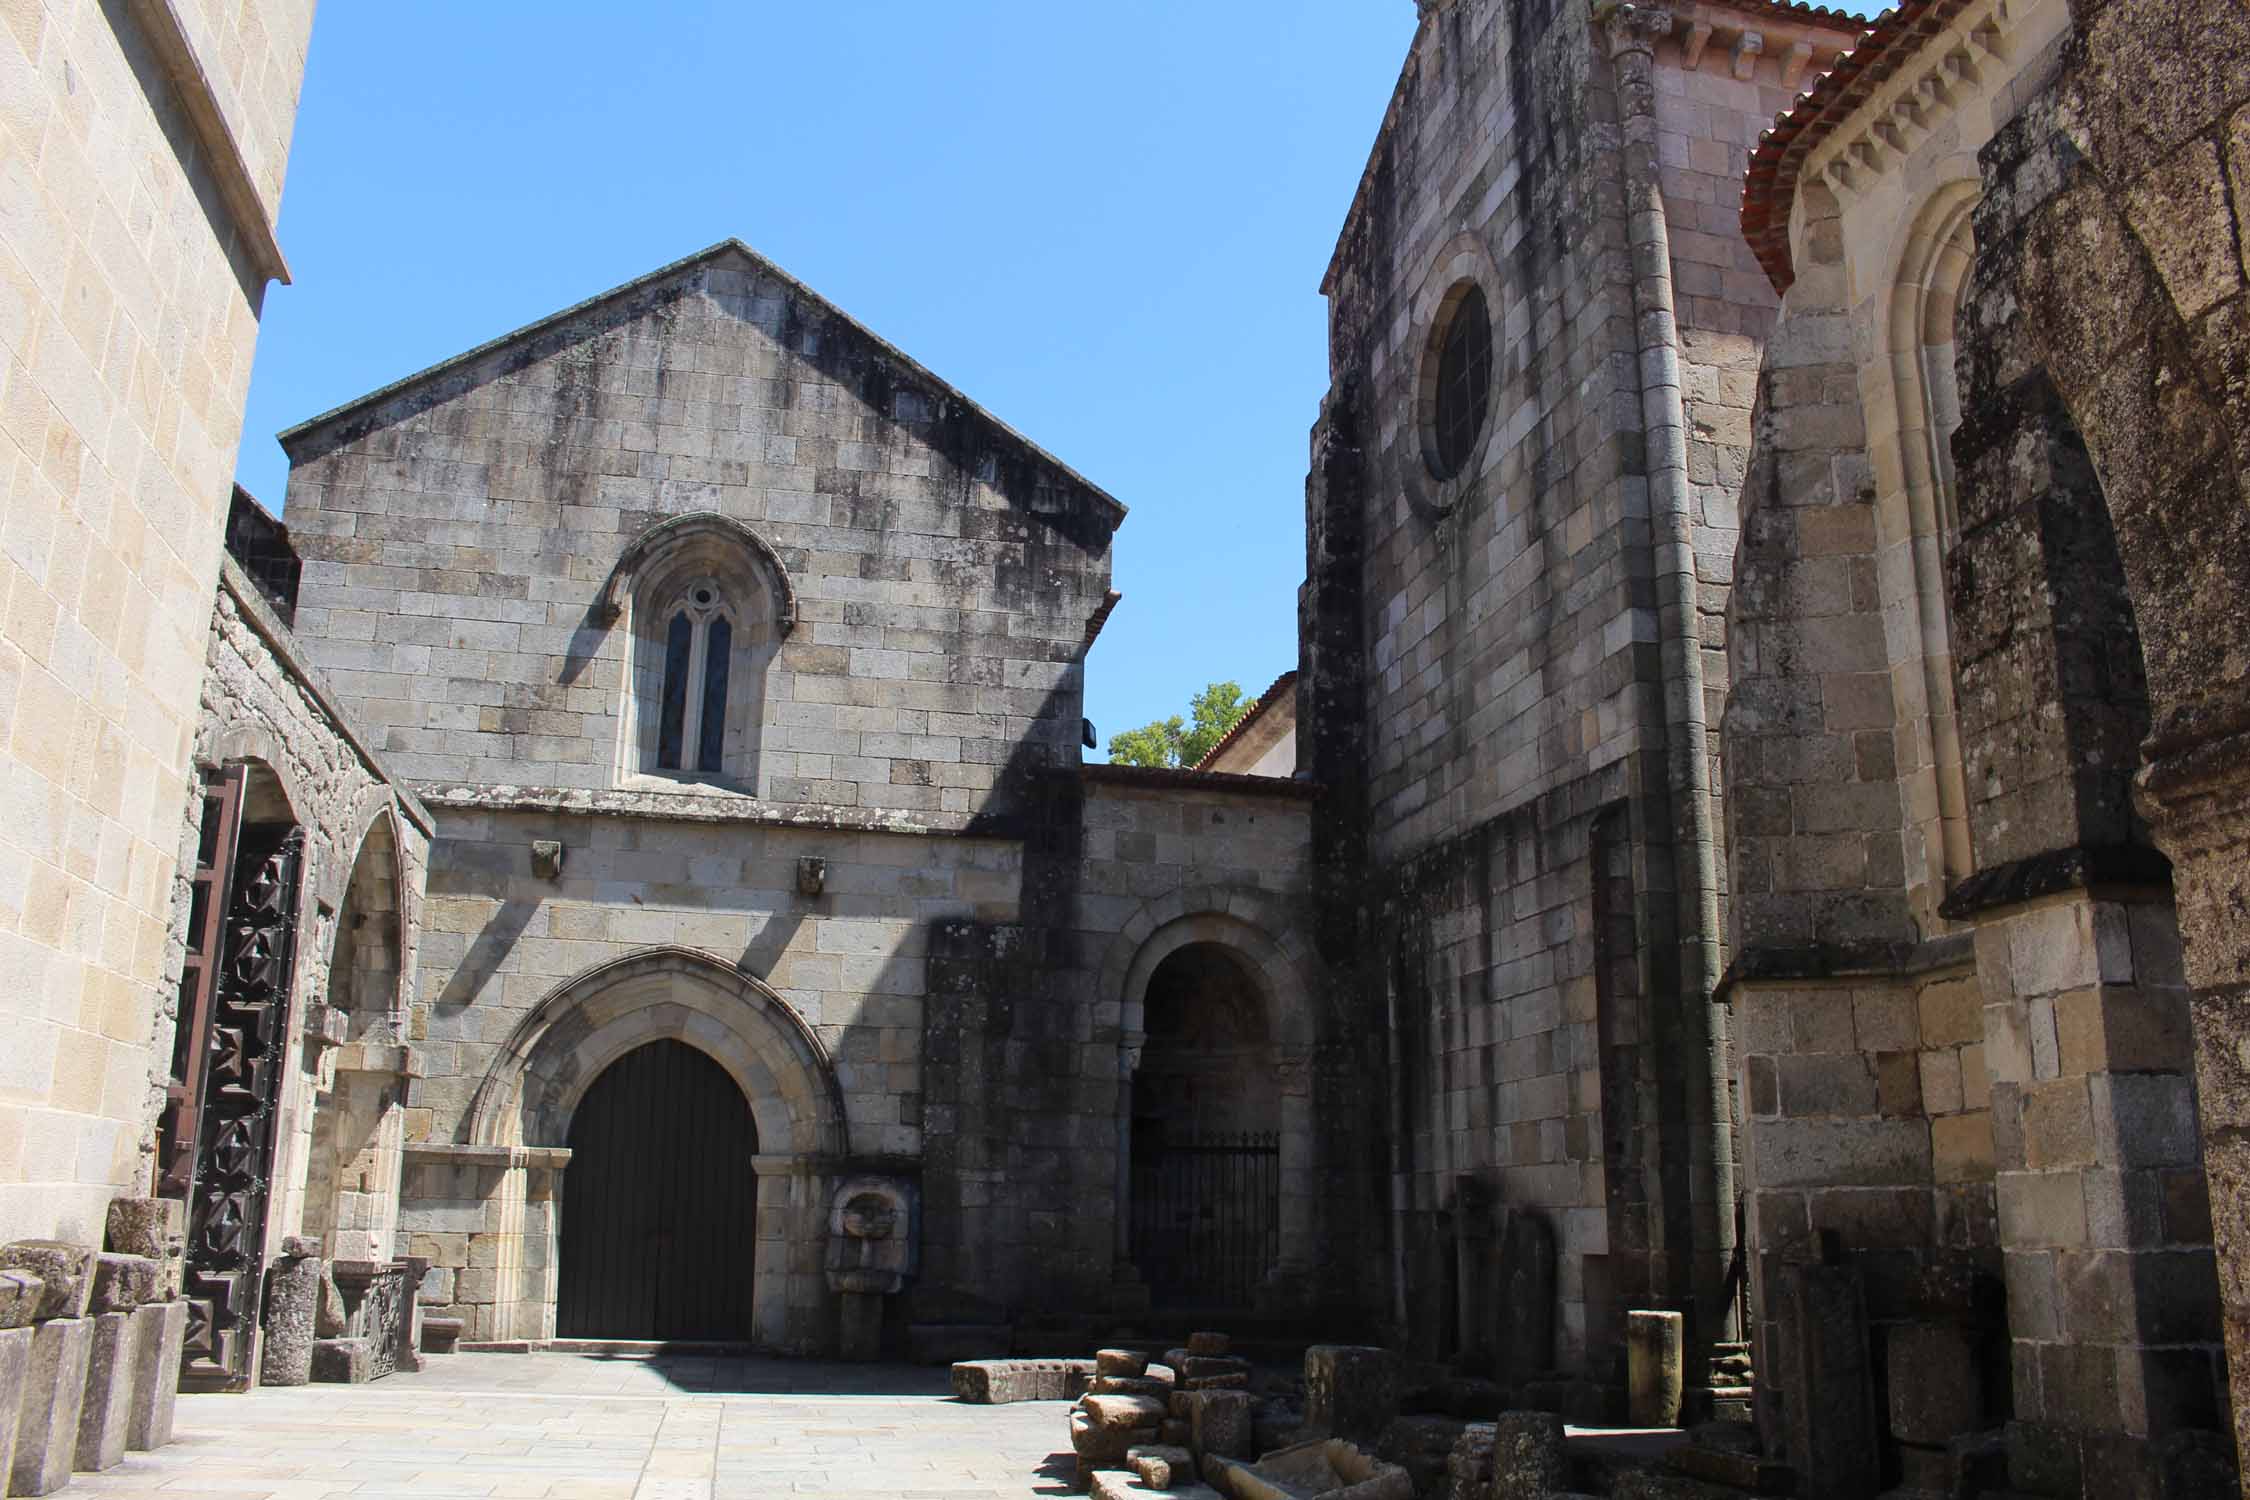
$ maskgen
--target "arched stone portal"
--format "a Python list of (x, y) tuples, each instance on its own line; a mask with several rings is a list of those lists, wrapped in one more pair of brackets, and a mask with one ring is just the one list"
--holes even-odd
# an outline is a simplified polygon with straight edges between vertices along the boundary
[[(469, 1133), (472, 1148), (565, 1148), (575, 1119), (611, 1065), (654, 1042), (683, 1042), (718, 1066), (748, 1105), (757, 1153), (741, 1164), (755, 1178), (755, 1247), (729, 1245), (735, 1266), (751, 1271), (750, 1340), (765, 1348), (812, 1353), (828, 1340), (828, 1299), (819, 1271), (827, 1192), (845, 1141), (843, 1099), (833, 1066), (817, 1035), (784, 1000), (760, 979), (710, 955), (683, 948), (657, 948), (597, 967), (552, 991), (519, 1022), (488, 1071), (470, 1108)], [(551, 1324), (556, 1294), (555, 1255), (527, 1256), (518, 1271), (521, 1300), (535, 1305), (525, 1324)], [(559, 1194), (568, 1218), (575, 1173), (566, 1169)]]
[(1280, 1086), (1262, 998), (1245, 963), (1224, 944), (1205, 942), (1178, 947), (1152, 969), (1142, 1005), (1146, 1041), (1132, 1085), (1131, 1159), (1131, 1256), (1158, 1307), (1225, 1311), (1253, 1306), (1257, 1287), (1278, 1259)]
[[(1158, 900), (1131, 919), (1111, 946), (1102, 971), (1103, 992), (1121, 997), (1117, 1258), (1122, 1282), (1134, 1280), (1135, 1153), (1145, 1182), (1152, 1137), (1271, 1135), (1274, 1206), (1268, 1263), (1256, 1280), (1253, 1301), (1262, 1310), (1278, 1310), (1303, 1299), (1312, 1270), (1315, 1233), (1312, 1066), (1318, 1028), (1305, 967), (1306, 949), (1284, 903), (1255, 892), (1186, 891)], [(1217, 1170), (1254, 1174), (1248, 1161), (1232, 1161), (1222, 1146)], [(1161, 1298), (1168, 1289), (1151, 1284), (1148, 1292)]]

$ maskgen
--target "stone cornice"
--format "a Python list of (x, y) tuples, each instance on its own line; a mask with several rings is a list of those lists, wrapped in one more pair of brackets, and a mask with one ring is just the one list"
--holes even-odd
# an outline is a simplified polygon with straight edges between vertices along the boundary
[(172, 0), (128, 0), (127, 10), (150, 45), (174, 89), (249, 258), (264, 277), (289, 285), (292, 278), (278, 241), (275, 224), (242, 151), (216, 84), (199, 56)]
[(1881, 15), (1760, 138), (1746, 178), (1740, 219), (1744, 235), (1777, 290), (1785, 292), (1794, 280), (1790, 225), (1798, 183), (1809, 175), (1848, 198), (1891, 169), (1956, 107), (1965, 92), (1982, 88), (1986, 69), (2004, 65), (2014, 51), (2011, 35), (2032, 0), (1908, 0)]
[(335, 694), (303, 654), (294, 637), (241, 565), (232, 556), (221, 554), (220, 591), (235, 604), (240, 617), (258, 635), (300, 688), (329, 719), (341, 738), (350, 746), (368, 772), (390, 789), (401, 811), (426, 837), (435, 837), (435, 824), (427, 808), (414, 792), (398, 781), (348, 718)]

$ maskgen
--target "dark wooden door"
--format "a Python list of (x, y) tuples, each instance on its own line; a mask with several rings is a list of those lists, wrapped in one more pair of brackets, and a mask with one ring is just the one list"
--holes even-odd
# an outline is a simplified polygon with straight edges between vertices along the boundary
[(648, 1340), (749, 1340), (756, 1234), (755, 1126), (747, 1102), (730, 1075), (707, 1055), (686, 1043), (660, 1040), (633, 1050), (605, 1069), (586, 1093), (571, 1123), (561, 1229), (557, 1337)]
[(224, 932), (205, 1017), (193, 1180), (188, 1203), (184, 1282), (189, 1309), (181, 1382), (193, 1390), (246, 1388), (264, 1268), (264, 1243), (279, 1091), (290, 1060), (285, 1043), (289, 1022), (303, 834), (292, 826), (254, 825), (242, 829), (233, 872), (223, 882), (227, 890)]

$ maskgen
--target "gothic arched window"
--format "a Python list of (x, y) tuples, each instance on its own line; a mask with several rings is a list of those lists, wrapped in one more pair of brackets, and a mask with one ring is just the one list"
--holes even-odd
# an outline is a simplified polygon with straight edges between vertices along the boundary
[(666, 626), (657, 742), (656, 769), (716, 774), (725, 770), (728, 693), (735, 633), (725, 596), (715, 579), (700, 579), (684, 591)]
[(758, 795), (768, 769), (764, 752), (767, 681), (783, 639), (795, 625), (795, 591), (774, 549), (742, 523), (714, 513), (694, 513), (658, 523), (626, 547), (595, 603), (597, 619), (625, 624), (617, 770), (620, 785), (689, 782), (732, 793)]

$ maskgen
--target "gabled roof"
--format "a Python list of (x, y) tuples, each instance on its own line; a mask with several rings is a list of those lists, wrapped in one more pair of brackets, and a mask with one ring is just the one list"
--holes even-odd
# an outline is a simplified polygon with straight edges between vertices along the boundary
[(1191, 769), (1198, 771), (1210, 771), (1218, 759), (1252, 729), (1254, 725), (1285, 699), (1293, 705), (1299, 670), (1292, 668), (1278, 677)]
[(947, 382), (738, 238), (730, 238), (370, 392), (282, 431), (277, 438), (293, 460), (316, 438), (399, 399), (426, 393), (433, 404), (479, 386), (499, 372), (494, 357), (548, 340), (560, 346), (563, 334), (592, 315), (646, 295), (709, 266), (733, 259), (780, 283), (794, 297), (807, 301), (863, 339), (879, 353), (1022, 448), (1024, 453), (1082, 487), (1122, 520), (1127, 507)]

